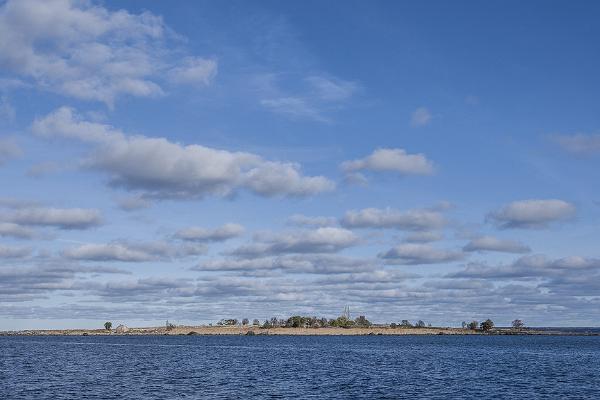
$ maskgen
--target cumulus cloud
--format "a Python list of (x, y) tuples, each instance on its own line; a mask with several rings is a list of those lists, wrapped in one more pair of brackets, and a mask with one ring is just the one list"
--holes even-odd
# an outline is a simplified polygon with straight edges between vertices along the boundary
[(14, 223), (0, 222), (0, 236), (5, 237), (10, 237), (22, 239), (30, 239), (34, 237), (34, 233), (31, 229), (19, 225)]
[(182, 246), (162, 241), (136, 243), (124, 241), (103, 244), (96, 243), (84, 244), (73, 248), (65, 249), (62, 253), (63, 257), (74, 260), (89, 261), (110, 261), (133, 262), (162, 261), (190, 256), (204, 254), (207, 249), (201, 245), (184, 245)]
[(145, 197), (168, 198), (199, 198), (209, 195), (228, 196), (240, 189), (246, 189), (263, 196), (307, 196), (334, 189), (334, 183), (323, 176), (303, 176), (297, 163), (273, 162), (251, 153), (226, 151), (198, 145), (183, 145), (171, 142), (163, 138), (149, 138), (141, 135), (129, 136), (108, 125), (83, 120), (72, 109), (63, 107), (44, 117), (35, 120), (31, 128), (35, 134), (45, 137), (60, 137), (76, 139), (95, 145), (95, 149), (84, 162), (85, 167), (100, 170), (110, 175), (110, 184), (130, 190), (142, 192)]
[(32, 253), (31, 249), (27, 247), (20, 247), (8, 246), (0, 245), (0, 258), (18, 258), (16, 259), (24, 258), (28, 256)]
[(423, 107), (419, 107), (412, 113), (410, 122), (411, 126), (416, 127), (420, 127), (428, 125), (432, 119), (432, 115), (429, 109)]
[(319, 216), (307, 216), (300, 214), (294, 214), (287, 219), (287, 223), (290, 225), (312, 227), (321, 227), (332, 226), (337, 224), (337, 219), (333, 217)]
[(351, 231), (346, 229), (331, 227), (322, 227), (312, 230), (306, 230), (280, 233), (266, 237), (256, 238), (253, 243), (239, 247), (230, 252), (231, 255), (242, 257), (253, 257), (278, 254), (295, 253), (333, 253), (357, 244), (360, 238)]
[(22, 151), (14, 139), (8, 138), (0, 138), (0, 166), (1, 166), (11, 159), (18, 157), (22, 155)]
[(432, 210), (420, 209), (401, 211), (390, 208), (383, 209), (369, 208), (360, 210), (352, 210), (347, 212), (342, 219), (341, 223), (344, 227), (355, 228), (392, 228), (401, 230), (418, 231), (442, 228), (446, 223), (446, 219), (440, 212)]
[(222, 226), (212, 229), (193, 227), (180, 230), (175, 235), (176, 238), (187, 241), (200, 242), (218, 242), (225, 241), (229, 239), (237, 237), (243, 234), (244, 230), (244, 227), (238, 224), (228, 223)]
[(216, 71), (214, 61), (194, 57), (181, 59), (172, 49), (175, 37), (163, 23), (162, 18), (149, 12), (132, 14), (124, 10), (112, 11), (88, 1), (64, 0), (8, 0), (0, 8), (0, 62), (5, 69), (18, 75), (40, 88), (49, 90), (78, 99), (100, 101), (112, 106), (117, 96), (126, 95), (140, 97), (159, 96), (165, 93), (159, 84), (163, 76), (172, 77), (179, 83), (199, 82), (208, 83)]
[(364, 158), (350, 161), (346, 161), (341, 164), (342, 170), (347, 173), (351, 173), (362, 170), (366, 170), (380, 172), (384, 171), (395, 172), (404, 175), (431, 175), (434, 171), (434, 167), (432, 162), (428, 160), (424, 154), (409, 154), (404, 149), (396, 148), (381, 148), (376, 150), (368, 156)]
[(534, 199), (530, 200), (516, 201), (488, 214), (488, 219), (492, 221), (501, 228), (543, 228), (552, 222), (568, 219), (574, 215), (576, 210), (574, 205), (565, 201), (555, 199), (541, 200)]
[(529, 247), (515, 240), (505, 240), (489, 236), (482, 236), (471, 240), (468, 244), (463, 247), (463, 251), (470, 252), (480, 252), (489, 251), (511, 253), (527, 253), (531, 251)]
[(600, 134), (576, 134), (572, 135), (558, 135), (554, 136), (554, 140), (564, 149), (569, 152), (578, 155), (583, 155), (600, 154)]
[(95, 209), (69, 208), (56, 208), (37, 206), (28, 206), (24, 206), (0, 213), (0, 219), (10, 223), (27, 226), (42, 226), (53, 227), (64, 230), (81, 229), (86, 229), (100, 225), (102, 221), (100, 212)]
[(464, 258), (463, 253), (454, 251), (444, 250), (437, 249), (429, 245), (423, 244), (401, 244), (383, 253), (379, 254), (380, 258), (384, 259), (386, 263), (391, 264), (411, 265), (430, 264), (445, 263), (460, 260)]

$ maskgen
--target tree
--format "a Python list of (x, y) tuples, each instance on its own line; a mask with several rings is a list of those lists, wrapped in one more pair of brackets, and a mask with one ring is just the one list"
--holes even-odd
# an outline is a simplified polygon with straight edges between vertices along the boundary
[(467, 327), (467, 323), (464, 321), (463, 320), (461, 326), (462, 324), (462, 329), (465, 329)]
[(367, 317), (363, 316), (360, 316), (355, 319), (355, 323), (357, 326), (364, 327), (368, 327), (372, 325), (370, 321), (365, 318)]
[(404, 328), (411, 328), (414, 326), (409, 322), (411, 321), (406, 320), (402, 320), (400, 326)]
[(520, 330), (524, 328), (524, 326), (525, 326), (523, 321), (519, 319), (514, 319), (516, 320), (513, 320), (511, 324), (512, 324), (512, 328), (516, 330)]
[(111, 330), (112, 326), (112, 322), (107, 321), (107, 322), (104, 323), (105, 330)]
[(259, 326), (260, 325), (260, 321), (258, 319), (254, 319), (253, 321), (253, 325), (255, 326)]
[(472, 321), (466, 325), (468, 329), (473, 330), (477, 330), (477, 329), (479, 325), (478, 321), (474, 320)]
[(243, 325), (245, 326), (249, 324), (249, 322), (248, 318), (243, 318), (242, 322), (242, 326)]
[(480, 324), (481, 330), (486, 331), (486, 332), (491, 330), (494, 328), (494, 324), (492, 320), (488, 319), (486, 320)]
[(262, 328), (268, 329), (273, 327), (272, 323), (270, 322), (272, 321), (266, 320), (265, 319), (264, 325), (263, 323)]
[(416, 327), (419, 328), (424, 328), (426, 326), (424, 322), (421, 320), (420, 320), (416, 323)]
[(391, 323), (390, 326), (390, 328), (395, 329), (397, 326), (397, 324), (395, 323)]

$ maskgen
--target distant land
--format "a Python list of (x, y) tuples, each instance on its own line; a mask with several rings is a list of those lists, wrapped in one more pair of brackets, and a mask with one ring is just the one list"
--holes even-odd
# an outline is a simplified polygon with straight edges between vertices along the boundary
[(39, 336), (52, 335), (75, 336), (93, 336), (152, 335), (260, 335), (298, 335), (311, 336), (352, 335), (356, 336), (375, 335), (561, 335), (600, 336), (600, 330), (583, 328), (527, 328), (520, 330), (515, 330), (511, 328), (496, 328), (490, 331), (486, 331), (447, 327), (437, 327), (413, 328), (381, 326), (359, 327), (352, 327), (348, 328), (338, 327), (308, 328), (301, 327), (293, 328), (282, 327), (270, 328), (263, 328), (255, 326), (178, 326), (169, 328), (165, 327), (141, 327), (131, 328), (120, 326), (112, 330), (100, 329), (26, 330), (0, 332), (1, 336)]

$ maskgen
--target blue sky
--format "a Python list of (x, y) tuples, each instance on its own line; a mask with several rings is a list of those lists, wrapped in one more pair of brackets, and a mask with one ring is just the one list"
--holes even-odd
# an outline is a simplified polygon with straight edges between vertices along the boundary
[(595, 19), (599, 7), (589, 2), (505, 2), (496, 5), (473, 2), (206, 2), (82, 1), (0, 1), (0, 329), (100, 326), (106, 320), (136, 325), (213, 322), (224, 317), (260, 319), (295, 314), (338, 316), (346, 305), (377, 322), (421, 319), (438, 325), (458, 325), (464, 320), (491, 318), (501, 325), (519, 317), (531, 325), (597, 325), (600, 296), (599, 218), (600, 192), (597, 184), (600, 149), (598, 26)]

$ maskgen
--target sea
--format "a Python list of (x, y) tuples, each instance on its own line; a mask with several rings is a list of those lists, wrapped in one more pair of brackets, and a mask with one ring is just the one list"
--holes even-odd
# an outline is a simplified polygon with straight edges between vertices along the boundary
[(0, 336), (0, 399), (130, 399), (452, 399), (600, 399), (600, 336), (258, 336)]

